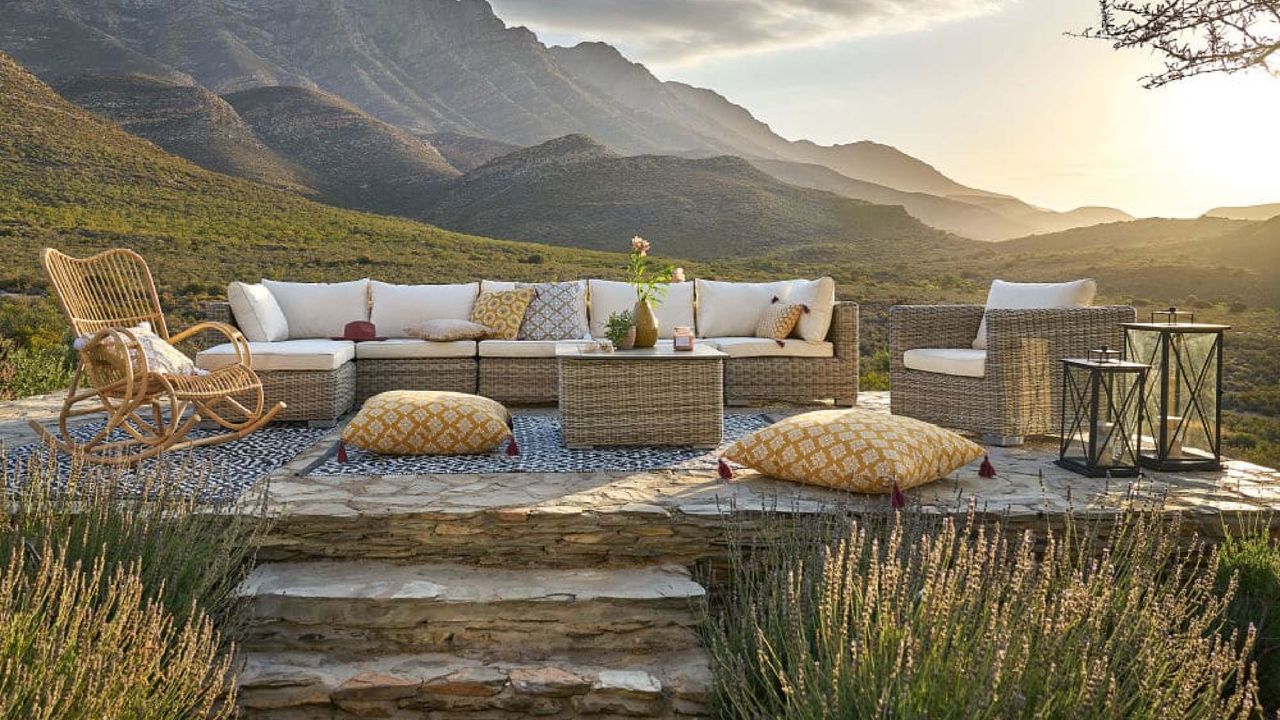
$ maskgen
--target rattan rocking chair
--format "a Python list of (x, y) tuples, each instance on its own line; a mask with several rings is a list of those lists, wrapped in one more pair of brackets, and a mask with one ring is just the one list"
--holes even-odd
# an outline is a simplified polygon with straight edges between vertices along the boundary
[[(245, 437), (268, 423), (285, 407), (281, 402), (267, 410), (261, 380), (251, 368), (248, 342), (234, 327), (220, 322), (203, 322), (170, 337), (151, 274), (143, 257), (129, 249), (112, 249), (81, 260), (52, 249), (44, 249), (40, 259), (76, 336), (85, 340), (79, 351), (79, 362), (58, 420), (58, 437), (33, 420), (30, 425), (45, 439), (77, 458), (95, 464), (132, 465), (164, 452), (216, 444)], [(175, 345), (203, 331), (216, 331), (226, 336), (236, 349), (238, 362), (204, 374), (169, 374), (153, 371), (133, 329), (146, 321), (159, 337)], [(105, 416), (105, 424), (88, 439), (77, 439), (69, 430), (70, 421), (98, 414)], [(203, 420), (212, 421), (227, 432), (192, 439), (186, 437)]]

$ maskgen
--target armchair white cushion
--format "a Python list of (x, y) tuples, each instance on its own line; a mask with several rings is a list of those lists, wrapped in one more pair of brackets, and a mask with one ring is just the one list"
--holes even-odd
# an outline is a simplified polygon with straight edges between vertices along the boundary
[(1025, 283), (1007, 282), (999, 279), (993, 281), (988, 296), (983, 317), (980, 323), (977, 335), (972, 344), (974, 350), (987, 350), (987, 324), (985, 311), (997, 309), (1059, 309), (1091, 306), (1098, 288), (1094, 280), (1088, 279), (1059, 283)]
[(272, 294), (282, 310), (287, 322), (289, 339), (328, 338), (342, 335), (345, 325), (351, 321), (368, 321), (368, 279), (337, 283), (315, 283), (283, 282), (263, 279), (262, 283)]
[(227, 289), (228, 300), (237, 325), (246, 339), (252, 342), (262, 342), (281, 341), (288, 339), (289, 331), (287, 320), (280, 305), (266, 285), (231, 282)]
[(926, 348), (906, 350), (903, 354), (903, 366), (909, 369), (948, 375), (981, 378), (985, 376), (986, 350), (963, 348)]
[[(637, 301), (637, 297), (634, 287), (624, 282), (591, 279), (589, 283), (590, 329), (592, 337), (605, 337), (609, 315), (616, 312), (633, 310)], [(694, 282), (670, 283), (661, 302), (655, 304), (654, 311), (658, 322), (659, 338), (672, 338), (676, 326), (693, 327), (695, 323), (694, 302)]]
[(469, 320), (479, 289), (479, 283), (428, 285), (398, 285), (374, 280), (370, 284), (370, 294), (372, 305), (370, 319), (381, 336), (396, 338), (407, 337), (408, 330), (419, 326), (425, 321), (443, 319)]

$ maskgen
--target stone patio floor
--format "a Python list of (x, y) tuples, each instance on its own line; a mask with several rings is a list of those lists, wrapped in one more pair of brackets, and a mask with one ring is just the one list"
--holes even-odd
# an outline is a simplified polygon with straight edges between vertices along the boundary
[[(305, 469), (333, 448), (338, 429), (273, 474), (266, 489), (272, 509), (292, 516), (341, 516), (424, 513), (450, 515), (499, 510), (547, 515), (602, 511), (716, 516), (731, 508), (742, 511), (774, 508), (803, 513), (833, 503), (848, 507), (883, 508), (887, 503), (885, 496), (862, 496), (774, 481), (747, 470), (728, 482), (707, 471), (573, 474), (405, 475), (324, 477), (305, 474)], [(1016, 517), (1058, 516), (1069, 509), (1088, 514), (1107, 514), (1128, 506), (1179, 511), (1211, 525), (1221, 514), (1268, 515), (1280, 509), (1280, 471), (1232, 459), (1221, 472), (1151, 473), (1137, 480), (1085, 478), (1055, 466), (1056, 442), (1042, 437), (1016, 448), (990, 447), (990, 456), (998, 474), (994, 479), (980, 478), (974, 463), (935, 483), (908, 491), (909, 502), (922, 509), (939, 512), (977, 511)], [(26, 420), (53, 420), (62, 394), (56, 393), (0, 404), (0, 444), (11, 447), (34, 439)], [(862, 392), (860, 406), (888, 413), (888, 392)], [(804, 408), (766, 408), (765, 413), (779, 417)]]

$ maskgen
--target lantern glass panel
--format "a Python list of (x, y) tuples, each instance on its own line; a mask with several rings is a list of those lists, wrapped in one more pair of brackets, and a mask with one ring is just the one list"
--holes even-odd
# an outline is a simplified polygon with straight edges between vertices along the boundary
[(1209, 469), (1217, 465), (1220, 455), (1221, 331), (1219, 326), (1193, 325), (1169, 325), (1157, 326), (1137, 324), (1126, 330), (1128, 359), (1152, 365), (1144, 397), (1145, 415), (1143, 424), (1145, 464), (1160, 469)]
[(1080, 473), (1097, 477), (1107, 476), (1130, 477), (1138, 473), (1141, 399), (1145, 366), (1129, 363), (1078, 361), (1068, 360), (1064, 362), (1063, 405), (1063, 433), (1058, 464)]

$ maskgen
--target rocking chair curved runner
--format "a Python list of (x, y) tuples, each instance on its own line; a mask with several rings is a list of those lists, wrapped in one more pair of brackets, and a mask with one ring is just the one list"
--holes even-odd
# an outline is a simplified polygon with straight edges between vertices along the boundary
[[(32, 420), (31, 425), (45, 440), (90, 463), (129, 466), (164, 452), (221, 443), (245, 437), (268, 423), (284, 408), (283, 402), (266, 409), (262, 384), (250, 365), (250, 348), (243, 335), (229, 324), (205, 321), (170, 337), (151, 274), (143, 257), (129, 249), (112, 249), (87, 258), (75, 258), (52, 249), (44, 249), (40, 259), (76, 336), (83, 339), (78, 365), (58, 420), (60, 438)], [(176, 374), (153, 371), (134, 328), (147, 322), (158, 336), (173, 346), (206, 330), (225, 334), (236, 350), (237, 362), (205, 374)], [(86, 440), (77, 440), (69, 431), (69, 421), (97, 414), (104, 416), (105, 424)], [(187, 440), (191, 430), (207, 418), (228, 432)]]

